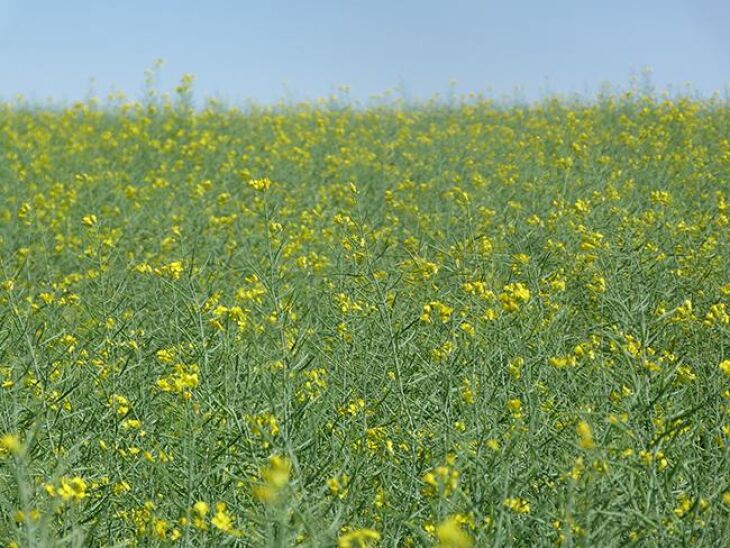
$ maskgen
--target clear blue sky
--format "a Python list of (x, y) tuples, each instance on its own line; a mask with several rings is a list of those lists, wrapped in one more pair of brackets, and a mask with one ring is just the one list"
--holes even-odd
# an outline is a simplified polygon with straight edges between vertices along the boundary
[(266, 103), (285, 97), (297, 100), (328, 95), (340, 84), (351, 85), (353, 98), (362, 100), (389, 89), (400, 89), (407, 97), (427, 98), (437, 92), (445, 93), (453, 79), (456, 92), (486, 92), (498, 97), (522, 87), (524, 97), (535, 98), (546, 92), (595, 92), (603, 82), (625, 85), (646, 66), (653, 69), (652, 81), (660, 88), (690, 82), (703, 94), (726, 90), (730, 79), (730, 0), (581, 0), (502, 1), (450, 0), (367, 0), (189, 1), (133, 0), (59, 1), (0, 0), (0, 98), (11, 99), (18, 92), (34, 100), (73, 100), (86, 97), (93, 77), (98, 96), (114, 89), (139, 97), (146, 70), (157, 57), (165, 60), (160, 86), (169, 90), (186, 71), (196, 75), (196, 96), (217, 95), (235, 102), (249, 98)]

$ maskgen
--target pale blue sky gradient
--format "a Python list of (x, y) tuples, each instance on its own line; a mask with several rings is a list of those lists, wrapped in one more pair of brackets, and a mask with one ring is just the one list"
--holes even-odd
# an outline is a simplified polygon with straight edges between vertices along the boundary
[(140, 97), (146, 70), (157, 57), (166, 60), (160, 76), (160, 88), (171, 89), (185, 71), (196, 75), (196, 97), (216, 95), (234, 102), (250, 99), (269, 103), (282, 98), (301, 100), (328, 95), (341, 83), (352, 87), (351, 96), (359, 101), (393, 88), (408, 98), (427, 98), (438, 92), (445, 94), (454, 79), (456, 92), (483, 92), (496, 97), (512, 94), (519, 87), (523, 98), (536, 98), (548, 93), (593, 93), (605, 82), (626, 86), (631, 76), (650, 66), (657, 88), (680, 87), (689, 82), (703, 95), (727, 91), (730, 74), (730, 1), (690, 0), (572, 1), (378, 0), (359, 1), (333, 0), (234, 2), (214, 1), (64, 1), (0, 0), (0, 98), (9, 99), (20, 93), (35, 101), (82, 99), (88, 95), (92, 77), (97, 96), (121, 89), (133, 97)]

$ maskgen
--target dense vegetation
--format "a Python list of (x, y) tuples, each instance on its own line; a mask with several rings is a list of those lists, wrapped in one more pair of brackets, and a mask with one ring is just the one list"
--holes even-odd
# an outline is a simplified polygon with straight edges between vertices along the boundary
[(660, 99), (627, 93), (583, 104), (554, 100), (510, 108), (479, 99), (409, 107), (300, 106), (246, 109), (190, 108), (183, 85), (180, 99), (103, 107), (89, 103), (60, 108), (0, 107), (0, 540), (13, 545), (187, 545), (440, 546), (573, 544), (592, 545), (730, 544), (730, 241), (730, 107), (722, 100)]

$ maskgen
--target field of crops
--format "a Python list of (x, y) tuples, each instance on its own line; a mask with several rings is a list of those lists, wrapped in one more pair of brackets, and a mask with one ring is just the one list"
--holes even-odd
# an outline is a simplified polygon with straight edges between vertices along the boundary
[(10, 546), (148, 546), (152, 545), (339, 546), (627, 545), (729, 544), (730, 530), (730, 105), (721, 99), (662, 99), (627, 93), (584, 103), (548, 100), (528, 106), (506, 106), (476, 98), (444, 103), (356, 108), (338, 103), (235, 109), (212, 105), (192, 110), (183, 89), (179, 99), (101, 106), (92, 102), (61, 108), (0, 106), (0, 541)]

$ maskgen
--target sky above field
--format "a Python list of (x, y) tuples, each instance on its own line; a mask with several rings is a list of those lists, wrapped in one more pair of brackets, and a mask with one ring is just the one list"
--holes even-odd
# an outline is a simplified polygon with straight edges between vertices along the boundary
[(196, 97), (216, 96), (236, 103), (250, 98), (262, 103), (284, 99), (296, 101), (330, 95), (342, 84), (351, 87), (350, 96), (360, 101), (389, 90), (410, 99), (469, 92), (533, 99), (552, 93), (595, 93), (605, 81), (627, 87), (632, 77), (640, 79), (644, 68), (652, 69), (651, 79), (657, 88), (683, 89), (688, 82), (703, 95), (726, 90), (730, 79), (730, 3), (726, 0), (569, 1), (381, 0), (351, 1), (342, 0), (240, 1), (62, 1), (0, 0), (0, 98), (7, 100), (19, 93), (35, 101), (70, 101), (123, 89), (132, 98), (142, 96), (145, 70), (159, 57), (166, 62), (159, 73), (159, 87), (170, 90), (184, 73), (194, 73)]

